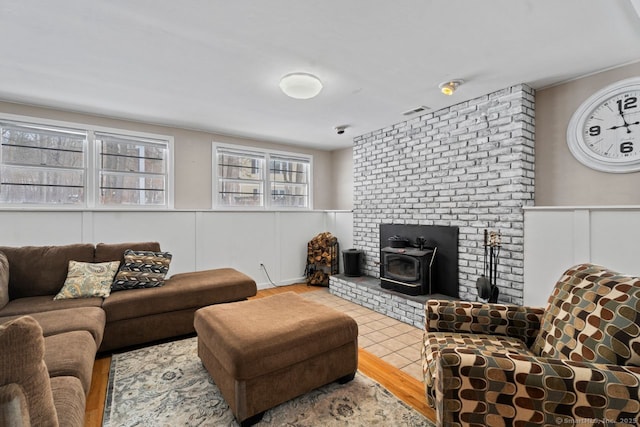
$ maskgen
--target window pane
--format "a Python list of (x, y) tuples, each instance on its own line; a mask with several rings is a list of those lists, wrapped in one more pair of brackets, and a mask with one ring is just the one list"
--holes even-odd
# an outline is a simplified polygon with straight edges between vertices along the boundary
[(23, 167), (1, 166), (0, 171), (0, 202), (7, 203), (52, 204), (84, 204), (84, 170), (49, 169), (29, 167)]
[(224, 205), (229, 206), (247, 206), (258, 207), (263, 205), (263, 199), (262, 182), (222, 181), (219, 184), (220, 188), (219, 193), (219, 202)]
[(106, 205), (116, 205), (120, 204), (127, 205), (135, 204), (142, 205), (165, 205), (165, 177), (136, 174), (122, 174), (100, 173), (100, 203)]
[(134, 140), (129, 140), (112, 137), (106, 137), (98, 135), (99, 141), (101, 141), (101, 169), (113, 171), (139, 172), (158, 173), (165, 173), (166, 161), (165, 163), (166, 149), (165, 145), (149, 144)]
[(270, 166), (271, 182), (308, 183), (309, 167), (309, 162), (303, 161), (273, 157)]
[(281, 207), (297, 207), (304, 208), (308, 206), (308, 195), (307, 191), (308, 187), (305, 185), (288, 184), (276, 183), (272, 183), (271, 187), (272, 189), (271, 196), (272, 194), (272, 204)]
[(254, 156), (249, 154), (244, 154), (223, 152), (218, 154), (218, 178), (228, 178), (254, 180), (259, 180), (263, 179), (262, 168), (263, 170), (264, 159), (258, 156)]
[(61, 130), (34, 128), (24, 126), (4, 125), (2, 129), (2, 163), (7, 164), (40, 165), (74, 168), (82, 168), (84, 164), (84, 144), (87, 134)]

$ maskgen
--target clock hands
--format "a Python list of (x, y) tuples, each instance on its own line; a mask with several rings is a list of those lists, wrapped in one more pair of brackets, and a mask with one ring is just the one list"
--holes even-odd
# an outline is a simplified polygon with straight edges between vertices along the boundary
[(618, 110), (619, 114), (623, 120), (624, 125), (610, 127), (609, 130), (614, 130), (622, 127), (626, 128), (626, 132), (627, 134), (631, 133), (630, 126), (640, 124), (640, 120), (632, 123), (627, 123), (624, 114), (622, 107), (622, 103), (618, 101)]
[(607, 129), (614, 130), (620, 128), (626, 128), (626, 133), (631, 133), (631, 130), (628, 128), (631, 126), (640, 124), (640, 121), (638, 121), (631, 123), (626, 123), (626, 120), (624, 124), (625, 125), (617, 126), (613, 126)]

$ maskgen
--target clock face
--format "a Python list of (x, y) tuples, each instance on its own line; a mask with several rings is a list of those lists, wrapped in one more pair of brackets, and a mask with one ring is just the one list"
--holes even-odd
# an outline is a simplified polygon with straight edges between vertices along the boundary
[(571, 119), (567, 132), (567, 141), (572, 154), (582, 163), (594, 169), (607, 172), (629, 172), (640, 171), (640, 77), (619, 82), (605, 88), (592, 96), (580, 106)]

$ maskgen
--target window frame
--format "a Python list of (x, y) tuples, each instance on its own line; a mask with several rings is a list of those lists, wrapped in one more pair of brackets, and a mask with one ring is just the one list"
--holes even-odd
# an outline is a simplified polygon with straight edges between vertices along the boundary
[[(268, 149), (264, 149), (241, 145), (221, 143), (214, 141), (212, 145), (212, 210), (239, 211), (309, 211), (313, 210), (313, 156), (308, 154)], [(231, 206), (220, 204), (218, 200), (220, 184), (219, 172), (218, 157), (219, 150), (260, 157), (264, 158), (263, 176), (261, 180), (263, 188), (263, 206)], [(294, 161), (302, 161), (308, 163), (308, 173), (307, 192), (308, 202), (306, 207), (283, 206), (279, 206), (272, 203), (271, 184), (272, 183), (270, 165), (272, 157)]]
[[(1, 209), (65, 210), (79, 211), (86, 210), (170, 210), (174, 208), (174, 137), (172, 136), (81, 123), (56, 120), (28, 116), (0, 113), (0, 121), (9, 124), (39, 126), (76, 130), (87, 134), (84, 150), (84, 186), (85, 198), (84, 203), (74, 204), (33, 203), (26, 204), (16, 203), (0, 203)], [(162, 144), (166, 143), (166, 196), (164, 205), (145, 205), (135, 204), (117, 205), (101, 204), (99, 194), (100, 153), (97, 148), (96, 133), (120, 136), (134, 139), (156, 141)], [(0, 165), (3, 161), (0, 157)]]

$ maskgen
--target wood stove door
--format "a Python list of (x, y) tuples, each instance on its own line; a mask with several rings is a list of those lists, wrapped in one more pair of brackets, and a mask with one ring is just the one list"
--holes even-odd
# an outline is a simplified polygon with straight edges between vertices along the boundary
[(407, 283), (415, 283), (420, 282), (421, 276), (420, 259), (408, 255), (384, 253), (384, 276), (387, 278)]

